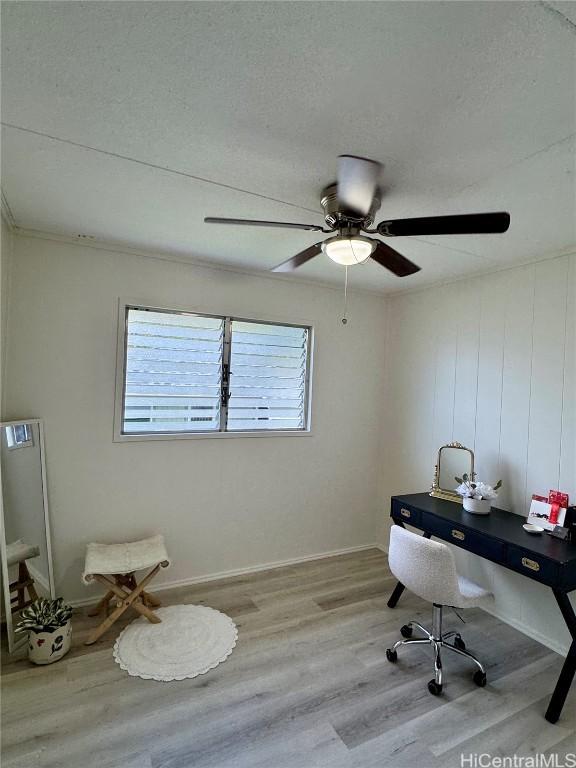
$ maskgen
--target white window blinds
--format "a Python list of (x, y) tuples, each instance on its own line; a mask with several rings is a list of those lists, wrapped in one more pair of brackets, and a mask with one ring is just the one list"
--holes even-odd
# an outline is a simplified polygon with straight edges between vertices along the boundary
[(277, 324), (126, 305), (124, 313), (124, 358), (119, 381), (122, 387), (117, 414), (117, 436), (152, 436), (197, 433), (284, 431), (306, 431), (308, 427), (308, 402), (311, 328)]
[(124, 411), (124, 433), (175, 432), (220, 430), (221, 381), (223, 348), (224, 319), (196, 315), (128, 308), (127, 318)]
[(230, 396), (228, 404), (228, 430), (269, 430), (288, 429), (301, 430), (305, 428), (306, 408), (308, 343), (308, 328), (232, 320), (231, 326), (230, 387)]

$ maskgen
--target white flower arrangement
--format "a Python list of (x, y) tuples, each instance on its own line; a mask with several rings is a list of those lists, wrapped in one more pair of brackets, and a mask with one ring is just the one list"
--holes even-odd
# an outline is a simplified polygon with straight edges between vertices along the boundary
[(480, 481), (476, 481), (477, 474), (473, 472), (470, 476), (465, 474), (461, 477), (454, 477), (459, 484), (455, 491), (463, 497), (468, 498), (482, 500), (492, 500), (498, 496), (498, 491), (502, 485), (501, 479), (493, 486)]

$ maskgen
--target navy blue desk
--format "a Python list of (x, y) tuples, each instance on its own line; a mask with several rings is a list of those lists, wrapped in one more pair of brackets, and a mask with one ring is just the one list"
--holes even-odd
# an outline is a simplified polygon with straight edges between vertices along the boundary
[[(550, 587), (572, 637), (572, 641), (545, 716), (548, 721), (554, 723), (558, 720), (576, 672), (576, 615), (567, 594), (576, 588), (576, 544), (559, 540), (544, 534), (537, 536), (530, 535), (522, 529), (522, 517), (494, 507), (489, 516), (478, 516), (467, 513), (460, 504), (432, 497), (425, 493), (391, 497), (391, 517), (397, 525), (407, 524), (423, 531), (425, 536), (439, 538)], [(390, 609), (395, 607), (404, 589), (402, 584), (398, 582), (388, 602)]]

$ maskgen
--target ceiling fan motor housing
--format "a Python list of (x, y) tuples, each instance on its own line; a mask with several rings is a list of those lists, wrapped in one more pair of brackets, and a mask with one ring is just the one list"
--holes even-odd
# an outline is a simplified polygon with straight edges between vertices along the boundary
[(348, 226), (355, 226), (362, 229), (372, 226), (376, 212), (379, 210), (381, 203), (381, 192), (379, 188), (375, 193), (369, 213), (365, 217), (351, 210), (347, 210), (341, 206), (338, 196), (338, 189), (336, 183), (332, 183), (323, 190), (321, 200), (321, 204), (324, 210), (324, 214), (326, 225), (332, 229), (336, 230)]

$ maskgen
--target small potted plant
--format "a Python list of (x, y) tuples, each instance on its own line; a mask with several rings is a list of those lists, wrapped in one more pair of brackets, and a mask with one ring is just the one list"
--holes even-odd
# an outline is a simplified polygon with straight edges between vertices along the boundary
[(465, 474), (461, 477), (454, 477), (459, 484), (455, 491), (463, 497), (463, 506), (466, 511), (473, 514), (486, 515), (490, 512), (492, 500), (498, 496), (497, 492), (502, 485), (501, 479), (493, 486), (476, 480), (476, 472), (469, 475)]
[(28, 638), (29, 658), (33, 663), (42, 665), (49, 664), (62, 658), (70, 649), (72, 628), (71, 623), (72, 607), (63, 603), (63, 598), (54, 599), (40, 598), (21, 611), (21, 618), (14, 632), (28, 632)]

